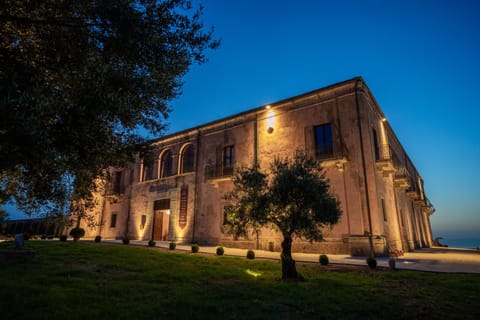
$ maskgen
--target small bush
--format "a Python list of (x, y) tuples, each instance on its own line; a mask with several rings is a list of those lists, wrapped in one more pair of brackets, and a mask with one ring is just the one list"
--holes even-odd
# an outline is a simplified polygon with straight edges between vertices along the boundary
[(268, 250), (272, 252), (274, 251), (275, 247), (274, 242), (269, 242), (268, 245)]
[(72, 230), (71, 228), (69, 235), (73, 237), (73, 238), (77, 240), (85, 235), (85, 230), (82, 228), (73, 228)]
[(130, 241), (128, 237), (124, 237), (122, 240), (123, 244), (127, 245), (131, 242)]
[(48, 234), (47, 239), (54, 239), (54, 235), (49, 235)]
[(100, 235), (97, 235), (94, 240), (95, 243), (100, 243), (102, 238)]
[(175, 250), (176, 246), (176, 243), (172, 241), (172, 242), (169, 243), (169, 249), (171, 250)]
[(324, 266), (329, 264), (329, 259), (327, 255), (323, 254), (319, 256), (319, 261), (321, 265), (325, 265)]
[(216, 253), (219, 257), (220, 256), (224, 255), (224, 248), (220, 246), (221, 247), (217, 247), (216, 249)]
[(46, 234), (42, 234), (41, 237), (42, 241), (43, 240), (47, 239), (47, 235)]
[(199, 245), (197, 244), (192, 244), (191, 248), (191, 252), (193, 253), (197, 253), (199, 250)]
[(23, 235), (24, 241), (26, 241), (30, 239), (31, 238), (31, 234), (28, 232), (24, 232)]
[(67, 241), (67, 236), (65, 235), (61, 235), (59, 238), (60, 241), (65, 242)]
[(255, 252), (252, 250), (248, 250), (246, 256), (247, 259), (255, 259)]
[(150, 247), (154, 247), (156, 244), (157, 243), (153, 240), (149, 240), (148, 245)]
[(366, 260), (366, 262), (368, 265), (370, 269), (375, 269), (377, 266), (377, 261), (375, 257), (368, 257)]

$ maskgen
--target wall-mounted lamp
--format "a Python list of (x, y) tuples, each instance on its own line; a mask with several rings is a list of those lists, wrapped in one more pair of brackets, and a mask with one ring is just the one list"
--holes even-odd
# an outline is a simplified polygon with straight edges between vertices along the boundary
[[(266, 121), (267, 127), (267, 133), (272, 134), (274, 130), (275, 116), (273, 112), (274, 111), (269, 110), (267, 113), (267, 117)], [(267, 106), (268, 109), (271, 106)]]

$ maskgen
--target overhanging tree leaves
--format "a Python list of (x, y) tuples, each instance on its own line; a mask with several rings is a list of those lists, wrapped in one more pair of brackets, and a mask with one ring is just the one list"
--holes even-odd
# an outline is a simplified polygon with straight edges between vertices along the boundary
[[(41, 1), (7, 0), (0, 7), (0, 197), (4, 202), (13, 199), (19, 204), (31, 208), (42, 204), (62, 202), (75, 190), (77, 198), (87, 198), (94, 187), (95, 179), (104, 173), (107, 166), (120, 165), (131, 158), (133, 152), (144, 152), (142, 145), (144, 139), (137, 134), (139, 127), (157, 135), (165, 131), (165, 121), (170, 111), (168, 103), (180, 93), (181, 79), (191, 64), (205, 62), (205, 49), (217, 47), (218, 41), (212, 39), (212, 30), (205, 32), (200, 20), (201, 8), (195, 9), (186, 0), (102, 0), (68, 1), (46, 0)], [(66, 181), (73, 181), (74, 188), (66, 185)]]
[(299, 279), (296, 269), (291, 250), (294, 237), (304, 238), (310, 241), (322, 241), (322, 233), (324, 228), (335, 224), (339, 221), (341, 214), (337, 200), (329, 194), (329, 184), (325, 177), (322, 169), (317, 161), (306, 156), (299, 152), (291, 159), (275, 159), (270, 168), (270, 176), (262, 172), (257, 164), (250, 168), (241, 168), (237, 170), (233, 179), (234, 189), (231, 195), (235, 203), (227, 213), (225, 217), (225, 231), (236, 236), (244, 236), (248, 234), (248, 228), (272, 225), (280, 231), (283, 237), (281, 257), (282, 263), (282, 279)]

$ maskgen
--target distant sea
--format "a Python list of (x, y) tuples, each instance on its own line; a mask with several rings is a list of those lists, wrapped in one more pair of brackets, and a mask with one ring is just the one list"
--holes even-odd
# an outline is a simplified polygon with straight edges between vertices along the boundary
[(448, 245), (448, 247), (455, 248), (469, 248), (467, 249), (480, 247), (480, 238), (457, 238), (451, 237), (453, 238), (447, 237), (443, 237), (440, 241), (441, 244)]

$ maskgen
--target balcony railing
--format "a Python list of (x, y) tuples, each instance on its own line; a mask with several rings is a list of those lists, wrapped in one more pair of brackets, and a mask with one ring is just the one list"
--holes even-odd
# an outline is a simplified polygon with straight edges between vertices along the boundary
[(109, 196), (114, 195), (121, 195), (124, 193), (125, 189), (126, 188), (122, 185), (113, 183), (114, 182), (110, 182), (106, 184), (105, 189), (105, 195)]
[(406, 190), (410, 188), (412, 185), (412, 179), (408, 171), (405, 167), (399, 167), (401, 168), (397, 169), (394, 175), (394, 181), (395, 187)]
[(205, 175), (206, 179), (216, 179), (230, 177), (232, 176), (234, 171), (234, 167), (233, 166), (213, 165), (207, 165), (205, 168)]
[(306, 150), (306, 155), (321, 161), (330, 160), (340, 159), (348, 157), (347, 156), (347, 151), (345, 147), (344, 146), (337, 148), (328, 147), (324, 146), (322, 146), (318, 148), (310, 148)]

